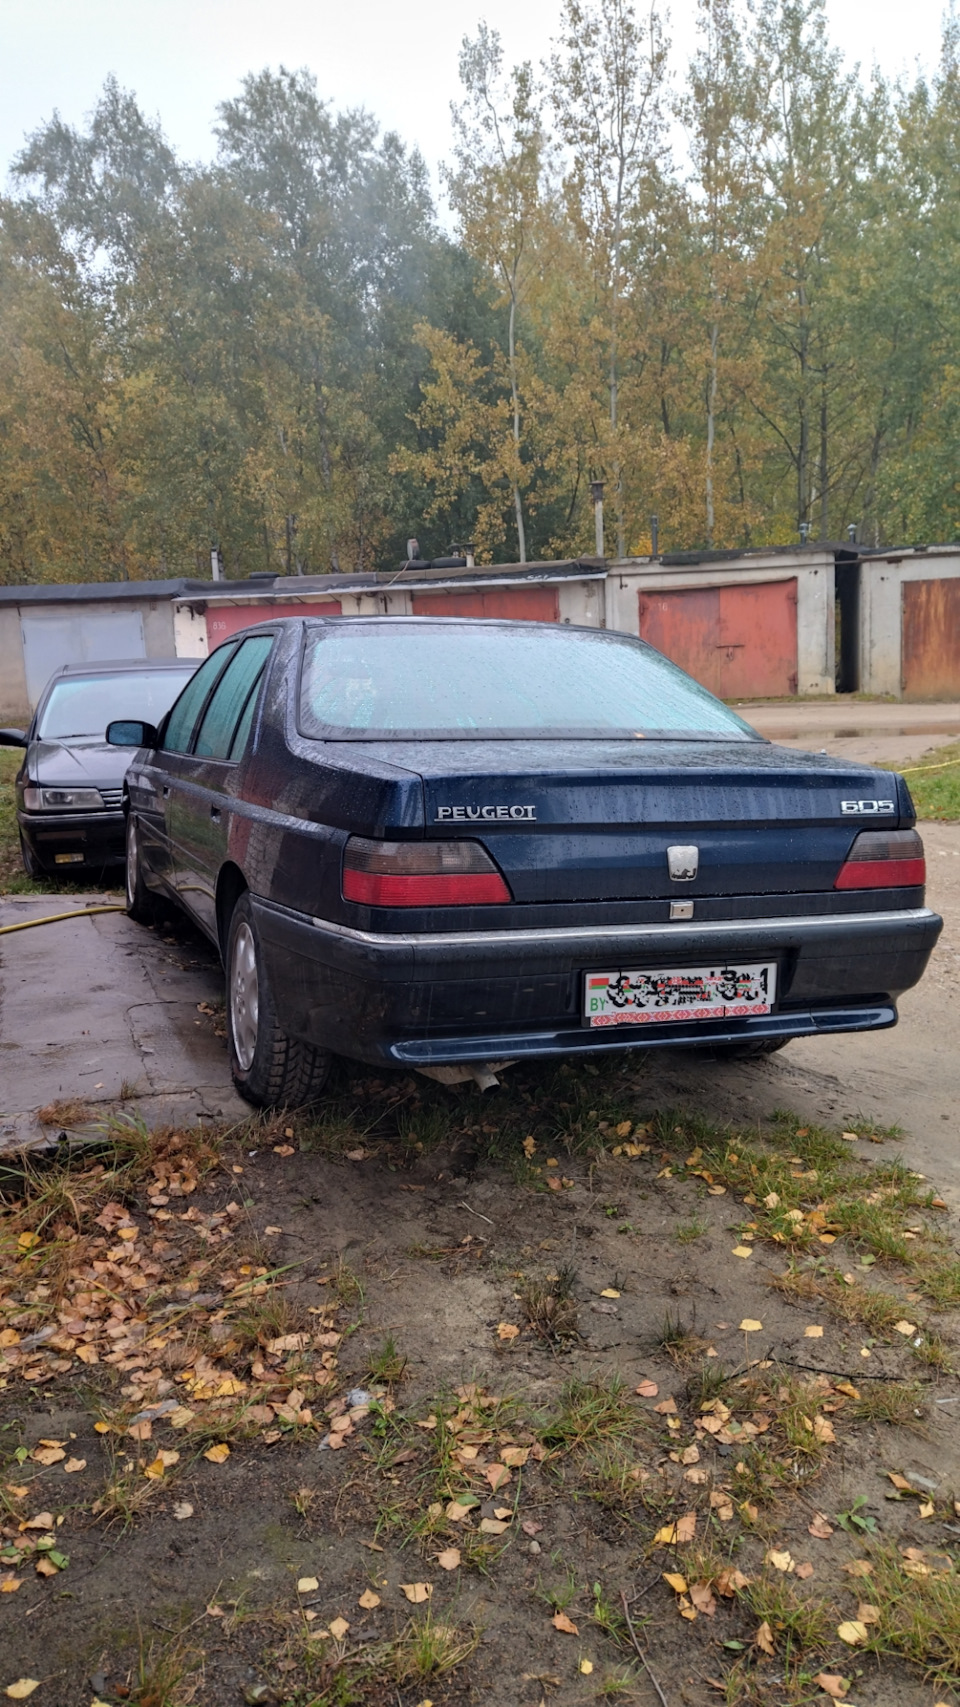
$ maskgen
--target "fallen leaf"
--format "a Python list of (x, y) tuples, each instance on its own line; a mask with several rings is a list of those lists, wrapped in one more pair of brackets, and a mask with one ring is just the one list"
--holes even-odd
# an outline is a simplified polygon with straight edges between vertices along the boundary
[(490, 1484), (492, 1491), (495, 1492), (511, 1480), (511, 1472), (503, 1463), (493, 1463), (485, 1466), (483, 1473), (486, 1479)]
[(536, 1142), (532, 1135), (529, 1135), (524, 1139), (522, 1147), (525, 1155), (528, 1159), (532, 1157), (536, 1150)]
[(307, 1593), (311, 1593), (317, 1590), (319, 1586), (319, 1580), (313, 1576), (305, 1576), (298, 1579), (297, 1586), (297, 1592), (301, 1594)]
[(21, 1678), (5, 1688), (5, 1694), (10, 1698), (17, 1700), (23, 1700), (29, 1697), (39, 1686), (39, 1680), (27, 1678)]
[(530, 1447), (506, 1447), (501, 1450), (501, 1459), (504, 1464), (512, 1468), (524, 1467), (529, 1457)]
[(49, 1556), (45, 1555), (37, 1560), (35, 1567), (37, 1574), (46, 1577), (52, 1577), (57, 1575), (57, 1566)]
[(740, 1258), (748, 1258), (752, 1256), (753, 1250), (751, 1246), (739, 1245), (732, 1249), (732, 1254)]
[(479, 1526), (480, 1532), (484, 1534), (497, 1535), (502, 1534), (508, 1529), (509, 1525), (504, 1521), (491, 1518), (483, 1518)]
[(734, 1567), (726, 1567), (720, 1574), (716, 1581), (717, 1592), (726, 1597), (731, 1597), (741, 1589), (750, 1585), (751, 1580), (738, 1569)]
[(686, 1594), (688, 1591), (688, 1585), (686, 1579), (681, 1573), (670, 1572), (666, 1572), (662, 1574), (664, 1579), (678, 1594)]
[(812, 1681), (823, 1691), (830, 1696), (838, 1700), (844, 1698), (851, 1686), (851, 1680), (837, 1674), (827, 1674), (822, 1672), (814, 1677)]
[(797, 1565), (795, 1569), (795, 1574), (800, 1580), (805, 1580), (811, 1577), (814, 1573), (814, 1566), (809, 1562), (804, 1562)]
[(612, 1288), (605, 1288), (600, 1292), (599, 1296), (608, 1299), (615, 1299), (620, 1298), (621, 1294), (619, 1290)]
[(328, 1628), (331, 1636), (338, 1641), (343, 1639), (350, 1627), (349, 1622), (342, 1617), (338, 1617), (330, 1621)]
[(828, 1539), (834, 1532), (833, 1527), (822, 1513), (817, 1513), (812, 1521), (808, 1526), (808, 1533), (817, 1538)]
[(846, 1562), (842, 1567), (845, 1573), (855, 1577), (865, 1577), (873, 1574), (873, 1565), (869, 1559), (855, 1559)]
[(716, 1600), (711, 1590), (710, 1584), (704, 1581), (691, 1586), (689, 1592), (691, 1601), (697, 1611), (708, 1617), (712, 1617), (716, 1610)]
[(756, 1319), (744, 1318), (740, 1324), (740, 1330), (746, 1333), (756, 1332), (762, 1330), (762, 1322)]
[(24, 1530), (41, 1529), (39, 1530), (51, 1530), (55, 1527), (54, 1518), (50, 1512), (40, 1512), (32, 1518), (21, 1523), (19, 1529)]
[(675, 1401), (671, 1396), (663, 1400), (657, 1405), (654, 1408), (657, 1414), (670, 1415), (677, 1413), (677, 1406)]
[(454, 1522), (462, 1522), (475, 1507), (478, 1502), (473, 1497), (470, 1504), (453, 1500), (447, 1505), (445, 1513), (448, 1520)]
[(867, 1625), (880, 1623), (880, 1615), (879, 1608), (871, 1603), (861, 1602), (858, 1606), (857, 1619), (860, 1623)]
[(274, 1153), (284, 1157), (291, 1156), (294, 1152), (293, 1146), (286, 1144), (273, 1146)]
[(823, 1327), (820, 1325), (808, 1325), (804, 1331), (804, 1337), (812, 1339), (819, 1339), (823, 1337)]
[(71, 1474), (80, 1472), (86, 1468), (86, 1460), (81, 1458), (71, 1457), (63, 1466), (65, 1473)]
[(0, 1593), (10, 1593), (17, 1592), (22, 1585), (24, 1579), (18, 1578), (11, 1572), (0, 1576)]
[(840, 1135), (843, 1140), (854, 1142), (858, 1141), (859, 1135), (855, 1132), (844, 1131)]
[(837, 1629), (838, 1638), (848, 1645), (855, 1646), (864, 1643), (868, 1638), (868, 1632), (865, 1624), (858, 1620), (847, 1620), (840, 1624)]
[(579, 1633), (578, 1628), (563, 1611), (557, 1610), (551, 1621), (554, 1628), (561, 1632), (577, 1636)]
[(58, 1446), (48, 1446), (35, 1449), (30, 1455), (32, 1459), (45, 1467), (50, 1467), (54, 1464), (65, 1459), (66, 1455), (63, 1449)]
[(772, 1549), (765, 1554), (765, 1562), (780, 1572), (791, 1573), (795, 1568), (795, 1562), (787, 1549), (780, 1550)]
[(381, 1597), (375, 1593), (372, 1589), (367, 1589), (360, 1596), (358, 1600), (358, 1605), (365, 1610), (371, 1610), (377, 1607), (381, 1604)]
[(194, 1507), (189, 1501), (177, 1501), (173, 1507), (173, 1515), (176, 1521), (183, 1521), (188, 1519), (194, 1515)]
[(542, 1532), (544, 1525), (532, 1519), (527, 1519), (522, 1522), (521, 1528), (526, 1535), (532, 1537)]
[(771, 1191), (763, 1200), (764, 1206), (771, 1209), (777, 1208), (780, 1203), (780, 1198), (778, 1193)]
[(754, 1638), (754, 1644), (770, 1657), (774, 1657), (775, 1651), (770, 1623), (764, 1620), (760, 1625)]
[(511, 1341), (518, 1337), (521, 1330), (517, 1325), (506, 1322), (501, 1322), (497, 1328), (497, 1337), (502, 1341)]
[(822, 1443), (833, 1443), (837, 1439), (831, 1422), (819, 1413), (813, 1418), (812, 1429), (814, 1437)]
[(581, 1674), (586, 1675), (592, 1674), (594, 1667), (593, 1662), (588, 1659), (584, 1658), (580, 1660), (578, 1669)]
[(461, 1563), (461, 1557), (460, 1550), (454, 1546), (443, 1551), (437, 1555), (437, 1562), (443, 1570), (450, 1571), (457, 1569)]
[(646, 1398), (652, 1398), (657, 1397), (659, 1390), (658, 1384), (651, 1380), (645, 1378), (635, 1389), (635, 1393), (639, 1396)]
[(224, 1442), (220, 1442), (210, 1447), (202, 1456), (209, 1461), (213, 1463), (219, 1464), (225, 1461), (230, 1455), (230, 1448), (228, 1444)]
[(432, 1584), (421, 1582), (400, 1585), (401, 1591), (410, 1603), (417, 1604), (425, 1602), (432, 1596), (433, 1588)]
[(894, 1330), (905, 1336), (909, 1336), (915, 1334), (917, 1330), (916, 1325), (905, 1319), (901, 1319), (893, 1325)]
[(933, 1501), (927, 1500), (921, 1503), (918, 1508), (919, 1515), (923, 1520), (932, 1517), (935, 1512), (935, 1506)]

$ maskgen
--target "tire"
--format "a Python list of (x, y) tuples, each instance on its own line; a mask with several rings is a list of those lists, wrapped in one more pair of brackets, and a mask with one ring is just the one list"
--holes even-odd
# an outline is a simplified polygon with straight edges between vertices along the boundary
[(290, 1037), (281, 1026), (266, 970), (249, 896), (242, 893), (233, 910), (227, 934), (226, 971), (228, 1052), (233, 1083), (241, 1096), (258, 1108), (302, 1107), (317, 1101), (328, 1079), (332, 1058), (330, 1052)]
[(698, 1053), (718, 1060), (747, 1061), (761, 1058), (773, 1054), (785, 1047), (792, 1040), (786, 1036), (773, 1038), (746, 1040), (742, 1042), (719, 1043), (701, 1048)]
[(144, 883), (139, 854), (139, 837), (137, 819), (132, 811), (127, 815), (126, 834), (125, 899), (127, 915), (135, 922), (145, 926), (150, 926), (158, 922), (164, 911), (162, 904)]
[(29, 846), (21, 831), (19, 835), (21, 858), (26, 875), (33, 880), (39, 879), (47, 875)]

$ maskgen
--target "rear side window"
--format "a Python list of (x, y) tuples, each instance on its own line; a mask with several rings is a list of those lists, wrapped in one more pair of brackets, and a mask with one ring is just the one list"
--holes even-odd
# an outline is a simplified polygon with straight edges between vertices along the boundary
[(195, 725), (211, 691), (235, 652), (238, 642), (232, 641), (218, 649), (202, 664), (174, 705), (167, 724), (162, 743), (162, 751), (188, 752)]
[(230, 754), (238, 724), (248, 703), (252, 706), (255, 696), (255, 690), (273, 643), (273, 635), (260, 635), (247, 640), (241, 645), (222, 675), (206, 708), (193, 751), (195, 756), (224, 759)]

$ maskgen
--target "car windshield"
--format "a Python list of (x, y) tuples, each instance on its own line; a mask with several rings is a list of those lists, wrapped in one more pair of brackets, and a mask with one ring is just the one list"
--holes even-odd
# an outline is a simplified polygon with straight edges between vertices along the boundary
[(46, 740), (91, 737), (104, 741), (107, 724), (113, 719), (131, 719), (158, 724), (195, 670), (195, 662), (185, 665), (183, 670), (105, 672), (101, 675), (63, 677), (55, 683), (38, 722), (38, 738)]
[(761, 739), (738, 716), (649, 645), (625, 635), (535, 624), (420, 622), (398, 619), (363, 626), (348, 620), (308, 628), (301, 688), (301, 728), (308, 737), (350, 739), (455, 738), (674, 737), (704, 736), (713, 739)]

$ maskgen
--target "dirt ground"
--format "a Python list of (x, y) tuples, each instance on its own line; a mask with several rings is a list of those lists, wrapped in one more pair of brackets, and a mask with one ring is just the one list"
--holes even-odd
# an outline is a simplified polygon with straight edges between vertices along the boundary
[[(647, 1665), (668, 1702), (827, 1700), (809, 1679), (823, 1672), (851, 1680), (846, 1700), (903, 1707), (957, 1699), (902, 1656), (861, 1653), (835, 1634), (867, 1602), (880, 1618), (918, 1578), (890, 1577), (890, 1556), (957, 1585), (953, 1571), (960, 1464), (951, 1314), (936, 1311), (905, 1260), (882, 1261), (882, 1285), (916, 1330), (940, 1335), (937, 1367), (895, 1328), (848, 1318), (816, 1290), (826, 1264), (859, 1292), (869, 1239), (817, 1233), (794, 1255), (766, 1236), (736, 1152), (751, 1143), (677, 1116), (648, 1129), (644, 1075), (583, 1067), (528, 1070), (488, 1096), (344, 1075), (333, 1122), (250, 1127), (217, 1145), (209, 1166), (159, 1163), (141, 1189), (105, 1190), (110, 1208), (87, 1227), (80, 1183), (71, 1189), (82, 1230), (107, 1234), (84, 1251), (56, 1318), (63, 1333), (116, 1349), (83, 1366), (29, 1337), (39, 1290), (21, 1273), (52, 1236), (45, 1220), (37, 1246), (8, 1245), (7, 1362), (0, 1375), (5, 1571), (21, 1585), (0, 1599), (2, 1683), (38, 1679), (38, 1704), (227, 1702), (528, 1705), (659, 1699), (627, 1633), (619, 1596), (626, 1595)], [(243, 1395), (218, 1395), (236, 1337), (242, 1256), (274, 1309), (243, 1374)], [(817, 1133), (786, 1118), (769, 1131), (781, 1188), (817, 1200)], [(896, 1146), (869, 1129), (839, 1145), (858, 1167), (889, 1162)], [(39, 1533), (69, 1564), (45, 1578), (21, 1546)], [(97, 1341), (88, 1302), (95, 1279), (120, 1304)], [(188, 1326), (185, 1370), (161, 1329), (179, 1310)], [(775, 1289), (775, 1277), (796, 1271), (811, 1276), (812, 1295)], [(429, 1670), (440, 1651), (476, 1647), (446, 1676)], [(355, 1424), (330, 1447), (329, 1421), (353, 1403)], [(908, 1209), (909, 1226), (943, 1225), (944, 1211)], [(899, 1392), (892, 1421), (868, 1397)], [(255, 1382), (272, 1401), (249, 1422)], [(135, 1417), (158, 1404), (146, 1441)], [(917, 1483), (898, 1499), (889, 1472)], [(209, 1405), (185, 1425), (175, 1406)], [(960, 1671), (960, 1633), (952, 1631), (951, 1665)], [(724, 1571), (749, 1580), (724, 1593)], [(694, 1518), (691, 1541), (669, 1528)], [(844, 1573), (866, 1558), (871, 1579)], [(561, 1294), (566, 1319), (542, 1304)], [(417, 1607), (401, 1585), (430, 1595)]]

